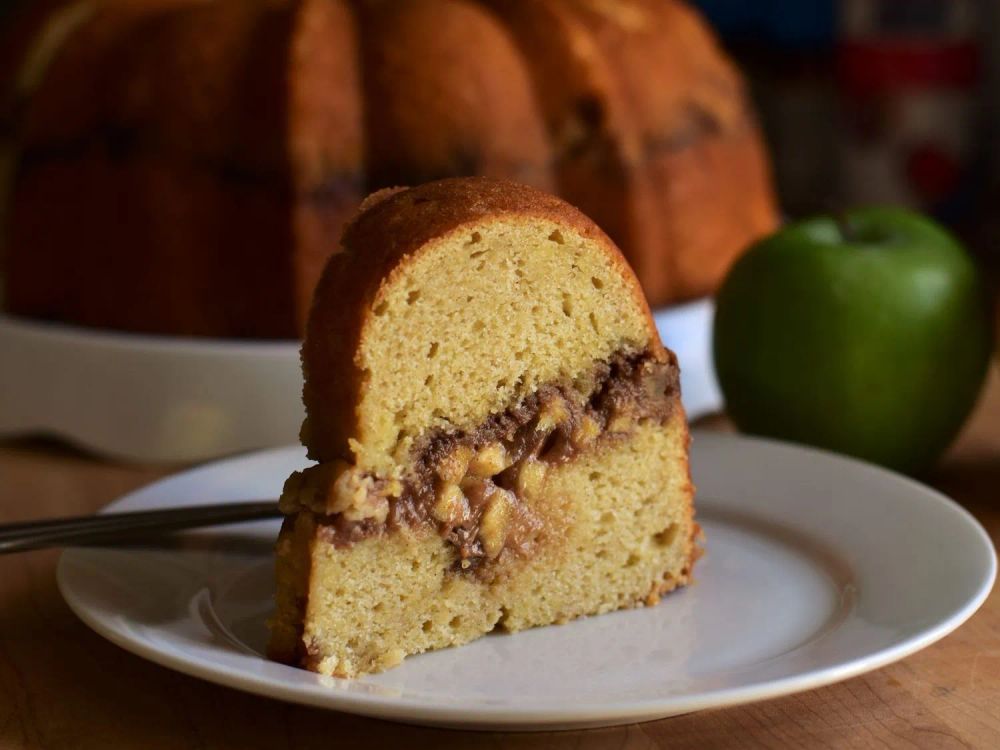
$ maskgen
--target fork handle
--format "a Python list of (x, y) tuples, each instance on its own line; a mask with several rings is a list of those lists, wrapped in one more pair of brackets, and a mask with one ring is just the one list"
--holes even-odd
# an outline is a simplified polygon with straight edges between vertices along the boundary
[(105, 545), (110, 546), (134, 542), (154, 534), (193, 528), (275, 518), (281, 515), (274, 500), (184, 507), (161, 510), (115, 513), (27, 522), (0, 525), (0, 554), (63, 546)]

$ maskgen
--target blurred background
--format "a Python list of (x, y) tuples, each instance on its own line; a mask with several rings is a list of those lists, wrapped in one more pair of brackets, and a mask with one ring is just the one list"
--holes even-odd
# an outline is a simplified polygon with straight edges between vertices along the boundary
[(1000, 190), (1000, 3), (978, 0), (696, 0), (748, 77), (771, 151), (780, 204), (788, 215), (795, 216), (860, 204), (897, 204), (925, 211), (955, 229), (994, 272), (999, 262), (996, 207)]

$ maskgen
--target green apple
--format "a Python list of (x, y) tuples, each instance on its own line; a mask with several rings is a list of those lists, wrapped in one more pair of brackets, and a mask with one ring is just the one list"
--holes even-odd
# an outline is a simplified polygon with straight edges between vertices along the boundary
[(791, 224), (753, 246), (731, 269), (719, 293), (714, 328), (714, 358), (728, 413), (742, 431), (817, 445), (911, 473), (928, 467), (952, 441), (972, 408), (984, 381), (992, 339), (990, 310), (974, 264), (957, 240), (933, 221), (903, 209), (869, 208), (852, 211), (838, 217), (822, 216)]

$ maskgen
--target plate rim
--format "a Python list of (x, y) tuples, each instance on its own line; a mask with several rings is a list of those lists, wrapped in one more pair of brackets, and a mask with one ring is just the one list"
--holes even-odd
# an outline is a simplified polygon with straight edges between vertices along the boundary
[[(971, 534), (978, 538), (987, 554), (987, 567), (973, 595), (946, 617), (889, 646), (858, 657), (787, 676), (683, 695), (646, 698), (611, 707), (575, 703), (558, 710), (549, 707), (476, 705), (473, 711), (450, 704), (427, 704), (403, 697), (339, 691), (317, 684), (293, 685), (222, 664), (161, 649), (139, 637), (129, 638), (84, 603), (67, 581), (67, 557), (77, 550), (67, 549), (60, 554), (56, 575), (58, 589), (69, 607), (82, 622), (111, 643), (155, 664), (223, 686), (282, 701), (404, 723), (482, 730), (537, 731), (619, 725), (688, 713), (699, 710), (747, 704), (822, 687), (875, 670), (920, 651), (950, 634), (975, 614), (989, 596), (997, 577), (997, 554), (990, 537), (978, 520), (964, 507), (937, 490), (911, 478), (870, 463), (822, 449), (761, 437), (694, 429), (693, 440), (735, 443), (752, 442), (774, 449), (810, 454), (902, 483), (961, 518)], [(229, 465), (302, 449), (295, 445), (249, 452), (174, 473), (122, 495), (100, 511), (106, 511), (163, 482), (201, 471), (223, 469)]]

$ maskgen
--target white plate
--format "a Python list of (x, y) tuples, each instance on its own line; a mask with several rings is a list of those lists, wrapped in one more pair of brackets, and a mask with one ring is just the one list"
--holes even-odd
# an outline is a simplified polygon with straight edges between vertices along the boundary
[[(303, 415), (298, 341), (219, 340), (130, 334), (45, 323), (0, 315), (0, 436), (42, 432), (58, 435), (98, 453), (134, 461), (169, 462), (199, 461), (248, 450), (296, 442)], [(682, 394), (690, 418), (719, 410), (721, 402), (710, 355), (713, 306), (709, 299), (657, 311), (656, 321), (665, 343), (677, 353), (682, 366)]]
[[(180, 547), (143, 550), (73, 549), (63, 554), (58, 571), (60, 588), (70, 606), (86, 623), (118, 645), (163, 665), (225, 685), (289, 701), (394, 720), (447, 726), (517, 730), (586, 727), (639, 721), (777, 696), (834, 682), (897, 660), (943, 637), (969, 617), (986, 598), (995, 578), (996, 558), (987, 535), (970, 514), (933, 490), (884, 470), (819, 451), (742, 437), (697, 433), (693, 448), (694, 476), (699, 486), (698, 517), (707, 534), (707, 555), (696, 565), (696, 584), (667, 596), (658, 607), (620, 612), (511, 635), (491, 635), (466, 646), (413, 657), (388, 672), (351, 681), (321, 677), (262, 658), (272, 589), (271, 548), (278, 524), (263, 523), (186, 535)], [(292, 448), (259, 453), (176, 475), (117, 501), (115, 511), (275, 495), (289, 472), (304, 463), (300, 450)]]
[(303, 415), (298, 342), (221, 340), (144, 335), (89, 329), (0, 316), (0, 436), (39, 433), (53, 434), (97, 453), (119, 459), (146, 462), (191, 462), (254, 449), (296, 442)]

